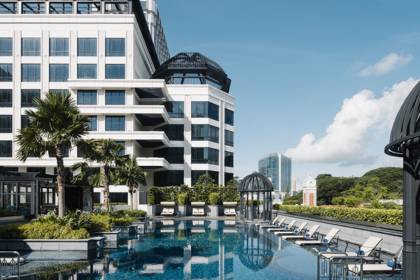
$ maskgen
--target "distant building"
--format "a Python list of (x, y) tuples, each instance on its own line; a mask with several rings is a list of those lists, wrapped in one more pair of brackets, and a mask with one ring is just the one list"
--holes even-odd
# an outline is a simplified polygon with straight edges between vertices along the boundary
[(281, 182), (280, 180), (281, 191), (286, 193), (290, 193), (291, 191), (291, 181), (292, 177), (291, 173), (292, 169), (291, 165), (292, 163), (290, 158), (283, 155), (281, 155)]
[(303, 205), (313, 207), (317, 206), (317, 188), (316, 179), (310, 177), (306, 180), (305, 181), (302, 186), (303, 196)]
[(289, 194), (294, 195), (296, 195), (298, 191), (297, 190), (297, 182), (296, 177), (292, 177), (291, 184), (291, 193)]
[(258, 166), (259, 172), (269, 179), (270, 179), (275, 191), (276, 191), (280, 190), (279, 185), (279, 156), (277, 153), (273, 153), (266, 156), (259, 160)]

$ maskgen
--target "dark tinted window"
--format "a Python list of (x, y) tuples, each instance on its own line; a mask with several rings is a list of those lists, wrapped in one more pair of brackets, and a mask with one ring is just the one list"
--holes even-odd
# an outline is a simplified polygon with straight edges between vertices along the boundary
[(212, 171), (211, 171), (193, 170), (191, 174), (192, 180), (192, 185), (194, 185), (196, 183), (200, 176), (206, 174), (212, 178), (217, 184), (218, 182), (218, 172)]
[(211, 125), (201, 124), (196, 124), (198, 125), (193, 125), (191, 126), (192, 132), (192, 140), (199, 141), (203, 140), (206, 141), (211, 141), (217, 143), (219, 142), (219, 128), (216, 127)]
[(234, 133), (232, 131), (226, 130), (225, 131), (225, 145), (230, 146), (234, 146)]
[(96, 56), (97, 54), (97, 39), (95, 38), (78, 38), (77, 49), (78, 56)]
[(12, 141), (0, 141), (0, 157), (12, 157)]
[(125, 65), (123, 64), (106, 64), (105, 67), (105, 78), (108, 79), (124, 79), (125, 77)]
[(165, 103), (165, 106), (168, 113), (171, 118), (183, 118), (184, 116), (184, 102), (180, 101), (173, 101)]
[(128, 193), (126, 192), (110, 192), (109, 194), (109, 198), (111, 203), (121, 203), (125, 204), (128, 203)]
[(52, 56), (68, 56), (69, 54), (69, 42), (68, 38), (50, 38), (49, 49), (49, 55)]
[(219, 161), (219, 152), (217, 149), (209, 148), (192, 148), (192, 163), (204, 163), (218, 165)]
[(12, 64), (0, 64), (0, 82), (5, 81), (12, 81), (13, 79), (12, 68)]
[(0, 107), (12, 107), (12, 90), (10, 89), (0, 89)]
[(41, 2), (22, 2), (22, 14), (41, 14), (45, 13), (45, 3)]
[(180, 124), (172, 124), (164, 127), (165, 134), (166, 134), (169, 139), (169, 140), (176, 141), (183, 141), (184, 139), (184, 125)]
[(21, 48), (22, 56), (40, 56), (41, 49), (40, 46), (40, 38), (22, 38), (22, 44)]
[(225, 154), (225, 166), (229, 167), (233, 167), (234, 165), (234, 154), (231, 152), (226, 151)]
[(52, 14), (72, 14), (73, 12), (73, 6), (71, 2), (50, 2), (49, 7), (49, 13)]
[(215, 104), (208, 102), (193, 102), (191, 103), (192, 117), (201, 118), (209, 118), (215, 120), (219, 120), (219, 106)]
[(234, 124), (234, 112), (232, 110), (226, 109), (225, 110), (225, 123), (233, 126)]
[(123, 116), (106, 116), (105, 121), (105, 130), (108, 131), (124, 131), (125, 129), (125, 117)]
[(69, 72), (69, 68), (68, 64), (50, 64), (49, 67), (49, 81), (52, 82), (64, 82), (68, 80)]
[(12, 131), (12, 116), (10, 115), (0, 115), (0, 133), (11, 133)]
[(184, 162), (184, 148), (180, 147), (175, 147), (177, 148), (165, 148), (154, 151), (154, 157), (162, 157), (166, 159), (169, 163), (178, 164), (183, 164)]
[(39, 82), (40, 80), (40, 64), (21, 64), (21, 81), (24, 82)]
[(125, 91), (121, 90), (107, 90), (105, 94), (105, 104), (108, 105), (124, 105), (125, 103)]
[(78, 64), (77, 67), (77, 78), (80, 79), (96, 79), (97, 77), (97, 65), (95, 64)]
[(106, 56), (125, 56), (125, 39), (123, 38), (106, 38)]
[(96, 105), (97, 103), (97, 91), (95, 90), (78, 90), (77, 93), (77, 104), (82, 105)]
[(35, 107), (35, 101), (34, 103), (35, 98), (40, 98), (40, 90), (38, 89), (25, 89), (21, 90), (21, 107)]
[(88, 116), (88, 118), (89, 124), (88, 122), (89, 130), (92, 131), (97, 131), (97, 116)]
[(13, 42), (12, 38), (0, 38), (0, 56), (12, 56), (13, 52)]
[(184, 184), (184, 171), (182, 170), (171, 170), (167, 171), (163, 171), (155, 172), (154, 175), (154, 185), (157, 186), (178, 186)]

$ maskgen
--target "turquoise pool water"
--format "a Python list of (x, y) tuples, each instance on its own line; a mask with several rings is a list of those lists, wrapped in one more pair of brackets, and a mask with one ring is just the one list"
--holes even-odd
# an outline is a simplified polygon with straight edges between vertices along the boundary
[(233, 221), (175, 221), (167, 220), (153, 224), (150, 234), (142, 235), (135, 239), (127, 240), (116, 249), (107, 251), (103, 258), (88, 262), (81, 262), (69, 264), (57, 264), (51, 269), (42, 269), (44, 273), (49, 272), (45, 279), (153, 279), (247, 279), (251, 280), (268, 279), (317, 279), (317, 256), (313, 250), (300, 248), (292, 243), (275, 239), (271, 239), (269, 235), (259, 234), (255, 228), (245, 225), (235, 225)]

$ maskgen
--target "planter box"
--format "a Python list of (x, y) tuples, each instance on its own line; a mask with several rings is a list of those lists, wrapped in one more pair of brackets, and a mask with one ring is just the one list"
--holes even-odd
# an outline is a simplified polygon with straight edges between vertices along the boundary
[(187, 211), (188, 207), (189, 206), (183, 205), (178, 205), (178, 216), (184, 217), (188, 215)]
[(153, 217), (155, 217), (157, 214), (157, 205), (148, 205), (147, 208), (147, 212), (148, 216)]
[(209, 205), (208, 207), (207, 216), (212, 217), (218, 217), (219, 215), (219, 206), (217, 205)]
[(88, 239), (0, 239), (0, 250), (3, 251), (83, 251), (96, 250), (104, 248), (104, 237), (93, 237)]
[(138, 234), (142, 234), (146, 233), (148, 222), (146, 221), (137, 221), (132, 223), (133, 226), (137, 227), (137, 232)]
[(126, 235), (136, 235), (137, 233), (137, 226), (133, 225), (129, 225), (131, 226), (119, 226), (113, 227), (113, 231), (119, 231), (121, 234)]
[(6, 224), (10, 223), (23, 222), (24, 220), (24, 216), (10, 216), (6, 217), (0, 217), (0, 224)]
[(113, 231), (109, 232), (99, 232), (95, 234), (101, 236), (105, 239), (105, 244), (104, 248), (118, 248), (118, 243), (121, 238), (121, 234), (120, 231)]

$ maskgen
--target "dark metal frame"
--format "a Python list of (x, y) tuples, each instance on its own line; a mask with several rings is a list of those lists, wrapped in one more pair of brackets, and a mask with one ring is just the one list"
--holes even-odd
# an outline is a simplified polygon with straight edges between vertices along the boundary
[[(245, 177), (241, 182), (239, 186), (238, 190), (240, 194), (240, 216), (242, 219), (251, 220), (258, 219), (267, 220), (271, 220), (272, 216), (272, 196), (273, 186), (269, 179), (263, 175), (256, 172)], [(257, 205), (254, 205), (254, 201), (257, 201)], [(262, 208), (260, 203), (262, 200)]]
[(419, 118), (420, 112), (420, 83), (417, 83), (402, 105), (397, 115), (393, 125), (390, 137), (390, 142), (385, 148), (385, 153), (389, 155), (403, 158), (403, 169), (404, 173), (403, 182), (403, 197), (404, 201), (403, 216), (403, 241), (404, 245), (403, 254), (403, 279), (415, 279), (420, 280), (420, 193), (419, 189), (420, 183), (420, 122)]

